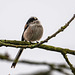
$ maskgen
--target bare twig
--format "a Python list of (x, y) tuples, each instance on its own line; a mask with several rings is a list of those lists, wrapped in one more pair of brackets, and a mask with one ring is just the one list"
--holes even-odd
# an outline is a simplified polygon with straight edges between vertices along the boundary
[(64, 52), (62, 52), (62, 54), (67, 63), (70, 67), (71, 70), (74, 75), (75, 75), (75, 69), (68, 59), (66, 53)]
[(75, 17), (75, 13), (72, 18), (63, 26), (57, 31), (53, 34), (52, 35), (47, 37), (47, 38), (36, 45), (33, 47), (38, 46), (46, 42), (49, 42), (47, 41), (54, 37), (59, 33), (65, 30), (74, 19)]
[[(31, 65), (45, 65), (45, 66), (49, 66), (50, 68), (49, 68), (48, 73), (52, 73), (52, 71), (57, 71), (62, 73), (68, 75), (70, 74), (64, 71), (64, 69), (70, 70), (70, 68), (66, 65), (64, 64), (47, 63), (47, 62), (35, 62), (35, 61), (29, 61), (29, 60), (20, 60), (20, 61), (18, 61), (18, 63), (23, 63), (23, 64), (31, 64)], [(6, 56), (6, 54), (5, 55), (0, 54), (0, 58), (1, 60), (6, 60), (6, 61), (11, 62), (14, 60), (10, 58), (8, 56)], [(41, 72), (38, 72), (38, 73), (36, 72), (37, 74), (41, 73)], [(26, 74), (26, 75), (29, 75), (29, 74)], [(34, 75), (35, 73), (33, 74), (32, 75)], [(44, 72), (42, 72), (43, 74)], [(19, 74), (18, 75), (19, 75)], [(22, 74), (21, 74), (22, 75)], [(30, 75), (31, 75), (31, 74)]]
[[(70, 67), (70, 68), (72, 71), (74, 75), (75, 75), (75, 69), (69, 61), (66, 54), (68, 53), (71, 54), (75, 55), (75, 51), (71, 50), (58, 47), (56, 47), (48, 45), (45, 45), (42, 43), (49, 42), (47, 41), (54, 37), (61, 32), (65, 30), (74, 19), (75, 17), (75, 13), (74, 16), (63, 26), (57, 31), (53, 34), (50, 36), (49, 36), (44, 40), (37, 44), (36, 43), (32, 44), (31, 44), (27, 42), (26, 41), (26, 45), (21, 44), (23, 45), (19, 44), (17, 44), (16, 46), (16, 44), (13, 40), (12, 42), (14, 43), (11, 43), (11, 40), (9, 41), (10, 43), (7, 43), (7, 41), (4, 42), (3, 40), (0, 40), (0, 47), (3, 46), (9, 47), (22, 48), (32, 48), (30, 49), (35, 48), (37, 48), (35, 47), (40, 48), (47, 50), (54, 51), (62, 53), (63, 56)], [(20, 43), (22, 43), (22, 40), (21, 42), (17, 41)], [(9, 59), (8, 58), (8, 60), (9, 60)], [(11, 59), (11, 61), (12, 61), (12, 60)]]
[[(31, 44), (28, 42), (19, 41), (9, 40), (0, 40), (0, 46), (12, 47), (19, 48), (31, 48), (31, 50), (33, 46), (37, 44), (37, 43), (29, 45)], [(60, 53), (64, 51), (69, 54), (75, 55), (75, 50), (72, 50), (65, 48), (56, 47), (49, 45), (42, 44), (38, 47), (36, 48), (39, 48), (44, 49), (50, 51), (60, 52)], [(20, 44), (19, 43), (23, 45), (18, 45), (16, 44)], [(13, 43), (11, 44), (7, 42), (9, 42)]]

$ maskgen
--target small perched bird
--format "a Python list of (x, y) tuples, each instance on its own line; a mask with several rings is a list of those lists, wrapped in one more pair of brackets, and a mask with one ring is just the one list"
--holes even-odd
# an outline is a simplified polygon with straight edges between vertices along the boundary
[[(39, 19), (35, 17), (31, 17), (31, 19), (30, 17), (26, 24), (24, 28), (24, 30), (22, 36), (21, 41), (27, 41), (31, 42), (35, 41), (38, 42), (42, 36), (43, 34), (43, 28), (39, 20), (37, 20)], [(14, 69), (16, 65), (20, 56), (23, 51), (23, 48), (20, 48), (20, 49), (15, 58), (15, 59), (12, 64), (11, 68), (14, 67)]]

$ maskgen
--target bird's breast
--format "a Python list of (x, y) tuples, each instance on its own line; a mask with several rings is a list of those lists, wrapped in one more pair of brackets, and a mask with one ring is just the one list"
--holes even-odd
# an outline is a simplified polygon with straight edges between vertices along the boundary
[(28, 41), (35, 41), (40, 40), (41, 36), (42, 38), (43, 33), (43, 29), (42, 25), (37, 24), (35, 25), (30, 25), (26, 30), (24, 33), (24, 39)]

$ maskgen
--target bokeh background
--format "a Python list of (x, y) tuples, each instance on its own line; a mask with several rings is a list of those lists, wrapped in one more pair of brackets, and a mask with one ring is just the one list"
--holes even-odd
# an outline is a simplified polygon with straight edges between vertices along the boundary
[[(24, 26), (28, 19), (32, 16), (38, 17), (38, 18), (43, 26), (44, 30), (44, 32), (43, 36), (41, 40), (43, 40), (45, 39), (56, 31), (68, 21), (75, 13), (75, 0), (0, 0), (0, 39), (13, 40), (21, 40), (21, 36), (24, 28)], [(32, 50), (27, 48), (22, 54), (20, 58), (21, 59), (29, 60), (32, 61), (36, 61), (52, 63), (63, 63), (67, 64), (64, 59), (62, 55), (61, 54), (56, 52), (48, 51), (42, 49), (38, 49), (38, 48)], [(52, 45), (57, 47), (68, 48), (74, 50), (75, 50), (75, 20), (73, 20), (68, 28), (63, 32), (59, 34), (54, 38), (53, 38), (47, 43), (46, 44)], [(46, 66), (39, 66), (24, 64), (17, 64), (16, 68), (14, 69), (9, 68), (11, 67), (12, 62), (1, 61), (0, 59), (0, 75), (8, 75), (10, 73), (12, 75), (14, 75), (24, 73), (33, 73), (42, 70), (48, 70), (48, 67)], [(3, 53), (8, 52), (13, 59), (14, 59), (19, 49), (14, 48), (10, 47), (6, 48), (7, 47), (0, 47), (0, 53), (5, 54)], [(75, 64), (75, 56), (71, 55), (68, 55), (68, 57), (70, 61), (74, 66)], [(62, 74), (57, 72), (53, 72), (53, 75), (62, 75)]]

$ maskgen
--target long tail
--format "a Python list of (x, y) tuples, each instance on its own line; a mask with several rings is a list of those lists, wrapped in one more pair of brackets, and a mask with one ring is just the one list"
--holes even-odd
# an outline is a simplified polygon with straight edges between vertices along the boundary
[(17, 54), (12, 64), (11, 68), (14, 67), (14, 69), (16, 65), (20, 56), (23, 51), (23, 47), (22, 49), (21, 47)]

